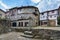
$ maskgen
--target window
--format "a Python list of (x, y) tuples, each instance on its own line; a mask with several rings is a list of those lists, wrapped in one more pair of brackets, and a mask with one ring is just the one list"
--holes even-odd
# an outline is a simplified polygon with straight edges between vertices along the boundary
[(38, 11), (36, 8), (35, 11)]
[(25, 26), (28, 26), (27, 24), (29, 23), (27, 22), (25, 22)]
[(57, 15), (53, 16), (56, 17), (56, 16)]
[(52, 18), (52, 15), (50, 15), (50, 18)]
[(17, 25), (16, 22), (13, 22), (12, 25), (14, 27), (18, 26)]
[(54, 13), (54, 11), (51, 12)]
[(33, 13), (36, 17), (38, 14), (34, 12)]
[(20, 28), (20, 24), (21, 24), (19, 21), (19, 26)]
[(44, 24), (47, 24), (47, 22), (44, 22)]
[(44, 13), (41, 14), (44, 15)]
[(48, 10), (47, 13), (50, 13)]
[(19, 26), (18, 24), (19, 27), (23, 27), (23, 22), (19, 22)]

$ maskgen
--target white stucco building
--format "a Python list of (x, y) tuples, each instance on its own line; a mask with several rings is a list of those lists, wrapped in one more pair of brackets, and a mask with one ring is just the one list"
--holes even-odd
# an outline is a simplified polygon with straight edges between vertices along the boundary
[(40, 13), (40, 19), (41, 23), (40, 21), (41, 24), (39, 25), (47, 25), (49, 22), (50, 25), (54, 25), (57, 26), (58, 25), (57, 22), (57, 17), (59, 16), (58, 13), (58, 9), (53, 9), (55, 10), (52, 10)]

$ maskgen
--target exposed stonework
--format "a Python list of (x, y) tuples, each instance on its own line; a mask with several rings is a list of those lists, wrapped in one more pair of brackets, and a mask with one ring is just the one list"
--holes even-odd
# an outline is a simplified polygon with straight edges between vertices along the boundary
[(35, 34), (35, 36), (39, 36), (39, 38), (49, 40), (59, 40), (60, 38), (60, 31), (55, 30), (43, 29), (38, 29), (40, 30), (37, 29), (35, 30), (33, 30), (33, 34)]

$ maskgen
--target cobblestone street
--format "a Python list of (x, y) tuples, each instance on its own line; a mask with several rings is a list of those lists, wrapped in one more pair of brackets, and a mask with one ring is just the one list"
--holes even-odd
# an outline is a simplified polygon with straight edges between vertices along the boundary
[(0, 40), (39, 40), (41, 39), (37, 39), (27, 38), (20, 36), (24, 33), (15, 32), (11, 32), (9, 33), (0, 35)]

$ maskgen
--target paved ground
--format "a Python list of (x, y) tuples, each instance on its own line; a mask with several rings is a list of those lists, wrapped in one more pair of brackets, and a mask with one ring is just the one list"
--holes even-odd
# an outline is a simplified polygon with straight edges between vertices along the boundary
[[(40, 26), (36, 27), (32, 27), (32, 29), (47, 29), (56, 30), (60, 31), (60, 27), (43, 27)], [(29, 29), (29, 27), (13, 27), (11, 28), (23, 29)]]
[(39, 40), (41, 39), (37, 39), (27, 38), (20, 36), (24, 33), (15, 32), (11, 32), (9, 33), (0, 35), (0, 40)]
[[(15, 32), (11, 32), (9, 33), (0, 35), (0, 40), (41, 40), (39, 39), (35, 39), (22, 37), (21, 35), (23, 35), (23, 33)], [(60, 27), (36, 27), (33, 29), (48, 29), (55, 30), (59, 30), (60, 32)]]
[(38, 26), (40, 27), (33, 27), (33, 29), (46, 29), (55, 30), (60, 31), (60, 27), (42, 27)]

